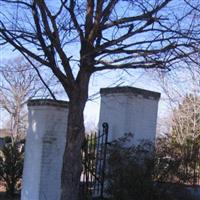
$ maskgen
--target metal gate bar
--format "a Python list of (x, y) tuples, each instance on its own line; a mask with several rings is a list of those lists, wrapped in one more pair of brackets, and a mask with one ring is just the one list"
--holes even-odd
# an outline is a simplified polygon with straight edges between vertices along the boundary
[(80, 199), (83, 200), (89, 200), (93, 198), (94, 197), (98, 198), (99, 200), (103, 199), (104, 193), (104, 182), (105, 178), (106, 162), (107, 149), (108, 139), (108, 123), (103, 123), (102, 125), (103, 129), (102, 134), (100, 132), (92, 134), (86, 136), (84, 144), (82, 150), (82, 158), (83, 168), (80, 185)]

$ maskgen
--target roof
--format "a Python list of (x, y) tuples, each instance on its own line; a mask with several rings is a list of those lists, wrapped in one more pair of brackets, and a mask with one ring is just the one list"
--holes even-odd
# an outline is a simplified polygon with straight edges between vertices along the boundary
[(100, 94), (103, 95), (109, 94), (122, 93), (131, 93), (137, 95), (142, 95), (144, 99), (145, 98), (150, 99), (148, 98), (153, 98), (157, 100), (159, 100), (159, 99), (161, 95), (160, 93), (152, 91), (139, 88), (126, 86), (124, 87), (119, 87), (105, 88), (101, 88), (100, 90)]
[(68, 102), (66, 101), (57, 100), (49, 99), (32, 99), (28, 101), (28, 106), (50, 106), (59, 107), (68, 108)]

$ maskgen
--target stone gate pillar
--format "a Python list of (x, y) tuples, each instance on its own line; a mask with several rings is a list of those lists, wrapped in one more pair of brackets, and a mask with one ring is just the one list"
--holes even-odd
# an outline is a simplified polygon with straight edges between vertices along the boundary
[(116, 87), (112, 88), (104, 88), (100, 90), (101, 98), (100, 117), (99, 122), (100, 126), (103, 122), (107, 122), (109, 125), (109, 134), (108, 136), (110, 141), (117, 139), (123, 136), (124, 133), (130, 133), (130, 132), (134, 134), (134, 142), (137, 142), (143, 139), (147, 139), (153, 141), (154, 143), (156, 132), (157, 114), (159, 98), (160, 98), (160, 93), (150, 91), (132, 87)]
[(28, 110), (29, 126), (26, 139), (25, 150), (25, 156), (23, 176), (23, 185), (21, 197), (21, 200), (59, 200), (61, 191), (61, 175), (63, 155), (65, 146), (66, 138), (67, 125), (68, 107), (68, 103), (63, 101), (45, 100), (30, 100), (28, 103)]

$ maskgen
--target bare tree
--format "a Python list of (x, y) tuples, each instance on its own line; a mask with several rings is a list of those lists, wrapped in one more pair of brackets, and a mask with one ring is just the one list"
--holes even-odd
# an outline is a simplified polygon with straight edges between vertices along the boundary
[[(67, 142), (63, 159), (62, 180), (62, 200), (77, 200), (81, 170), (81, 148), (84, 138), (84, 124), (83, 111), (88, 98), (88, 88), (91, 75), (96, 72), (106, 70), (143, 68), (148, 69), (155, 68), (163, 70), (169, 70), (172, 66), (176, 66), (178, 61), (182, 58), (194, 53), (199, 34), (197, 30), (193, 31), (196, 27), (195, 20), (188, 17), (192, 11), (192, 7), (187, 7), (179, 2), (179, 6), (184, 7), (184, 12), (180, 13), (178, 8), (170, 10), (168, 6), (175, 6), (176, 1), (170, 0), (153, 0), (149, 1), (139, 0), (134, 1), (130, 0), (87, 0), (83, 1), (75, 0), (58, 0), (54, 1), (34, 0), (30, 1), (22, 0), (0, 0), (1, 4), (4, 9), (1, 13), (0, 20), (0, 37), (3, 44), (9, 44), (16, 49), (26, 57), (30, 57), (50, 69), (60, 82), (69, 98), (69, 108), (67, 137)], [(72, 48), (75, 44), (76, 48)]]
[(174, 109), (172, 118), (171, 127), (172, 145), (177, 146), (180, 154), (182, 158), (181, 167), (184, 175), (190, 177), (190, 182), (194, 185), (198, 183), (200, 176), (200, 164), (199, 160), (200, 156), (200, 97), (198, 93), (192, 93), (190, 94), (185, 96), (184, 98), (177, 109)]
[(200, 98), (198, 95), (194, 94), (189, 94), (191, 95), (188, 95), (184, 98), (182, 103), (180, 104), (178, 108), (174, 110), (172, 118), (172, 125), (173, 129), (172, 132), (174, 137), (176, 141), (177, 142), (181, 144), (189, 137), (193, 138), (195, 140), (199, 138), (200, 138)]
[[(159, 87), (162, 92), (161, 103), (163, 108), (159, 118), (158, 121), (159, 126), (158, 129), (158, 133), (162, 135), (164, 134), (168, 134), (170, 131), (170, 127), (172, 123), (172, 118), (174, 118), (174, 114), (173, 111), (182, 103), (185, 98), (186, 95), (190, 93), (194, 95), (199, 96), (200, 92), (200, 76), (199, 59), (197, 55), (193, 55), (183, 60), (182, 63), (181, 72), (178, 68), (169, 73), (161, 73), (157, 71), (154, 71), (153, 74), (150, 74), (152, 79), (153, 76), (153, 82)], [(198, 104), (196, 103), (194, 98), (187, 101), (188, 103), (187, 107)], [(191, 117), (188, 110), (188, 114), (181, 113), (189, 119)], [(181, 116), (182, 115), (178, 115), (177, 117)], [(195, 62), (192, 61), (194, 60)]]
[(11, 131), (13, 138), (24, 135), (27, 125), (27, 115), (26, 104), (28, 99), (34, 97), (39, 94), (39, 92), (43, 94), (45, 91), (45, 87), (41, 82), (37, 74), (30, 66), (30, 65), (23, 57), (19, 57), (8, 61), (5, 65), (0, 67), (0, 76), (2, 82), (0, 86), (0, 105), (9, 115), (9, 128)]

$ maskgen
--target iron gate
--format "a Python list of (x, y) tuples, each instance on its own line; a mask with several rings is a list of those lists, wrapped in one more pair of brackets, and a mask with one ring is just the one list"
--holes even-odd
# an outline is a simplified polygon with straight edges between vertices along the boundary
[(105, 178), (106, 160), (107, 149), (108, 139), (108, 123), (103, 123), (102, 125), (103, 129), (102, 133), (98, 132), (87, 136), (84, 143), (82, 150), (82, 155), (83, 171), (81, 176), (80, 189), (80, 199), (83, 200), (97, 199), (101, 200), (103, 199), (104, 191), (104, 182)]

